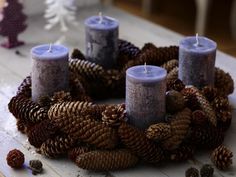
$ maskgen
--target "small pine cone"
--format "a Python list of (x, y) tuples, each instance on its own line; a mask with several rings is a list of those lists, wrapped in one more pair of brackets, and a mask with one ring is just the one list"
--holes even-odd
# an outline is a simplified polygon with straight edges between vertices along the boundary
[(213, 101), (216, 96), (217, 96), (218, 92), (218, 91), (215, 87), (209, 86), (205, 86), (201, 91), (203, 95), (207, 98), (209, 102)]
[(59, 92), (55, 92), (51, 99), (52, 99), (53, 104), (63, 102), (67, 102), (72, 101), (72, 96), (71, 98), (70, 92), (60, 91)]
[(172, 79), (174, 80), (169, 80), (167, 84), (167, 90), (174, 90), (180, 92), (185, 88), (185, 86), (181, 80), (179, 79)]
[(229, 73), (226, 73), (222, 70), (218, 68), (215, 68), (215, 86), (222, 95), (228, 95), (232, 93), (233, 93), (234, 89), (234, 82), (232, 78)]
[(104, 71), (103, 67), (91, 62), (84, 60), (77, 60), (73, 59), (69, 61), (69, 69), (72, 73), (74, 72), (79, 75), (86, 79), (91, 80), (101, 79), (103, 76), (105, 71)]
[(185, 88), (180, 92), (183, 94), (185, 100), (186, 106), (192, 110), (193, 111), (201, 109), (200, 106), (200, 105), (196, 96), (196, 91), (187, 87)]
[(10, 151), (8, 152), (10, 153), (8, 153), (6, 158), (7, 162), (8, 165), (13, 168), (21, 168), (23, 166), (25, 158), (24, 159), (24, 155), (20, 150), (14, 149)]
[(43, 169), (43, 165), (41, 161), (39, 160), (30, 160), (29, 162), (29, 166), (32, 171), (32, 174), (35, 175), (39, 173), (42, 173)]
[(48, 116), (50, 119), (54, 119), (54, 117), (58, 117), (64, 115), (71, 116), (76, 115), (80, 115), (83, 109), (89, 107), (91, 107), (93, 104), (90, 102), (72, 101), (74, 102), (63, 102), (57, 103), (52, 106), (51, 107), (48, 112)]
[(195, 148), (191, 145), (185, 144), (181, 144), (178, 148), (173, 151), (169, 152), (168, 154), (171, 161), (179, 162), (187, 160), (193, 157)]
[(102, 113), (102, 121), (106, 124), (112, 126), (116, 126), (120, 125), (121, 122), (125, 121), (125, 117), (126, 113), (125, 106), (124, 104), (119, 104), (121, 105), (113, 105), (106, 107), (106, 108)]
[(39, 148), (46, 140), (50, 138), (56, 133), (58, 129), (53, 123), (51, 120), (45, 120), (31, 128), (28, 133), (28, 140), (30, 144), (37, 148)]
[(31, 76), (27, 76), (22, 82), (18, 88), (17, 93), (17, 95), (22, 95), (26, 97), (27, 98), (31, 98)]
[(193, 128), (190, 137), (191, 137), (190, 139), (191, 143), (195, 145), (200, 148), (203, 148), (210, 149), (214, 148), (218, 146), (223, 143), (224, 137), (224, 133), (219, 129), (211, 125), (204, 125), (206, 126), (201, 126), (195, 127)]
[(230, 107), (224, 110), (218, 110), (217, 109), (216, 114), (218, 121), (218, 128), (222, 129), (223, 131), (227, 131), (229, 128), (231, 124), (232, 118), (232, 108)]
[(180, 112), (179, 112), (173, 116), (175, 117), (170, 123), (171, 128), (172, 136), (168, 138), (162, 142), (162, 147), (167, 150), (173, 150), (177, 148), (182, 142), (186, 137), (187, 133), (188, 133), (191, 121), (191, 115), (192, 113), (190, 109), (186, 108), (185, 109)]
[(187, 169), (185, 173), (185, 177), (199, 177), (199, 170), (193, 167), (190, 167), (192, 168)]
[(138, 158), (134, 155), (132, 154), (128, 151), (124, 149), (120, 149), (122, 150), (108, 151), (102, 151), (96, 150), (98, 151), (93, 151), (79, 155), (76, 160), (76, 163), (78, 167), (83, 169), (97, 171), (102, 171), (119, 170), (128, 168), (133, 166), (138, 163)]
[(206, 164), (202, 166), (200, 170), (200, 173), (202, 177), (213, 177), (214, 172), (214, 168), (210, 165), (208, 164)]
[(19, 95), (12, 98), (9, 103), (8, 106), (9, 111), (18, 119), (25, 120), (23, 121), (27, 124), (32, 124), (40, 122), (48, 118), (47, 114), (47, 110), (42, 107), (36, 103), (35, 103), (29, 99), (24, 97), (20, 95)]
[(148, 50), (155, 50), (158, 48), (152, 43), (145, 43), (141, 50), (142, 53), (147, 51)]
[(84, 55), (79, 49), (75, 48), (75, 50), (74, 48), (71, 55), (71, 59), (75, 59), (86, 60), (85, 56)]
[(199, 126), (203, 125), (202, 126), (206, 124), (207, 124), (207, 118), (205, 112), (201, 110), (195, 110), (192, 114), (192, 123), (195, 125)]
[(70, 159), (74, 162), (75, 162), (77, 157), (80, 155), (91, 151), (91, 150), (92, 149), (87, 146), (78, 146), (80, 147), (71, 148), (73, 149), (69, 150), (68, 155), (69, 159)]
[(162, 65), (160, 66), (165, 69), (166, 69), (168, 73), (173, 69), (176, 67), (178, 67), (178, 60), (174, 59), (168, 61)]
[(182, 110), (185, 106), (185, 100), (183, 96), (180, 92), (173, 90), (171, 90), (167, 92), (166, 97), (166, 109), (168, 113), (175, 113)]
[(231, 163), (232, 165), (232, 160), (233, 154), (228, 148), (223, 145), (221, 145), (218, 147), (212, 152), (211, 157), (212, 162), (214, 163), (217, 168), (221, 170), (225, 170), (230, 167)]
[(75, 139), (78, 139), (89, 144), (94, 145), (99, 148), (107, 149), (111, 149), (115, 147), (118, 143), (118, 139), (116, 130), (102, 123), (92, 119), (87, 118), (89, 117), (84, 117), (64, 116), (59, 116), (61, 117), (54, 118), (53, 121), (57, 127), (59, 127), (61, 131), (70, 135)]
[(17, 119), (16, 125), (18, 130), (19, 131), (24, 134), (26, 134), (28, 130), (28, 126), (26, 124), (23, 120)]
[(147, 138), (152, 140), (161, 141), (170, 137), (171, 135), (171, 128), (169, 124), (163, 123), (157, 123), (159, 124), (154, 124), (150, 126), (149, 127), (146, 132), (146, 136)]
[(101, 120), (102, 118), (102, 112), (104, 112), (106, 110), (107, 106), (108, 105), (102, 104), (97, 104), (99, 105), (94, 105), (84, 108), (81, 112), (81, 117), (87, 117), (92, 118), (96, 120)]
[[(179, 85), (175, 83), (175, 82), (178, 78), (178, 67), (176, 67), (172, 69), (167, 75), (167, 90), (169, 90), (174, 89), (175, 91), (174, 86), (176, 87), (177, 85), (177, 89), (183, 88), (182, 87), (182, 84)], [(178, 86), (179, 86), (181, 87), (179, 88)], [(175, 90), (178, 91), (180, 90)]]
[(71, 136), (65, 135), (59, 135), (54, 138), (50, 139), (49, 139), (42, 144), (39, 151), (42, 154), (50, 158), (53, 158), (63, 154), (67, 153), (68, 150), (74, 146), (75, 142), (75, 141)]
[(164, 158), (164, 153), (162, 149), (158, 145), (146, 138), (145, 133), (142, 132), (134, 127), (131, 126), (125, 123), (122, 123), (119, 128), (118, 132), (121, 140), (124, 145), (129, 149), (131, 150), (131, 152), (135, 154), (139, 157), (145, 161), (149, 163), (157, 163), (163, 160)]
[(50, 97), (48, 96), (41, 96), (38, 101), (38, 104), (42, 107), (43, 107), (48, 110), (52, 104), (52, 101)]

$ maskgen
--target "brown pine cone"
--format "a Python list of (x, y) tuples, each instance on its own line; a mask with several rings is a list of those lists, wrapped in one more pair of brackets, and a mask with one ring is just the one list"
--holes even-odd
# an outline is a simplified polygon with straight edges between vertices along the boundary
[(9, 103), (8, 106), (9, 111), (18, 119), (25, 120), (23, 121), (27, 124), (32, 124), (40, 122), (48, 118), (47, 114), (47, 110), (42, 107), (36, 103), (35, 103), (29, 99), (24, 97), (24, 96), (19, 95), (12, 98)]
[(80, 146), (78, 147), (72, 148), (72, 149), (68, 151), (68, 155), (69, 159), (70, 159), (74, 162), (75, 162), (77, 157), (80, 155), (91, 151), (91, 150), (92, 149), (87, 146)]
[(173, 151), (169, 152), (168, 154), (171, 161), (179, 162), (187, 160), (193, 157), (195, 149), (194, 146), (187, 144), (181, 144), (178, 148)]
[(214, 168), (210, 165), (209, 164), (205, 164), (201, 167), (200, 172), (201, 176), (204, 177), (213, 177), (214, 172)]
[(203, 148), (210, 149), (214, 148), (218, 146), (223, 143), (224, 137), (224, 133), (219, 129), (211, 125), (206, 125), (204, 126), (198, 126), (193, 128), (191, 132), (190, 138), (190, 142), (195, 145), (199, 148)]
[(83, 117), (63, 116), (59, 116), (61, 117), (54, 118), (53, 121), (57, 127), (59, 127), (61, 131), (62, 131), (70, 135), (75, 139), (78, 139), (89, 144), (94, 145), (99, 148), (106, 149), (110, 149), (114, 148), (117, 144), (118, 143), (118, 139), (116, 130), (98, 121)]
[(135, 154), (142, 159), (149, 163), (157, 163), (163, 160), (164, 158), (163, 150), (158, 145), (146, 138), (145, 133), (142, 132), (134, 127), (131, 126), (125, 123), (122, 123), (119, 128), (118, 132), (121, 140), (122, 142), (127, 148), (131, 150), (131, 152)]
[(49, 139), (42, 144), (39, 150), (40, 153), (50, 158), (53, 158), (63, 154), (67, 153), (67, 151), (75, 145), (75, 141), (71, 136), (65, 135), (59, 135), (54, 138), (50, 139)]
[(24, 155), (20, 150), (14, 149), (10, 151), (8, 152), (10, 153), (8, 153), (6, 158), (7, 162), (8, 165), (13, 168), (21, 168), (23, 166), (25, 158), (24, 159)]
[(50, 119), (54, 119), (54, 117), (58, 117), (63, 115), (72, 116), (76, 115), (80, 115), (83, 109), (89, 107), (91, 107), (93, 104), (90, 102), (73, 101), (71, 102), (63, 102), (57, 103), (52, 106), (51, 107), (48, 112), (48, 116)]
[(170, 124), (171, 128), (172, 136), (168, 138), (162, 142), (162, 147), (167, 150), (173, 150), (177, 148), (182, 142), (186, 137), (187, 133), (188, 133), (191, 121), (191, 115), (192, 113), (190, 109), (186, 108), (185, 109), (179, 112), (174, 115), (174, 119), (172, 120), (171, 120)]
[(205, 86), (201, 91), (203, 95), (207, 98), (209, 102), (212, 102), (217, 95), (218, 95), (218, 91), (217, 88), (210, 86)]
[(199, 170), (193, 167), (190, 167), (192, 168), (187, 169), (185, 173), (185, 177), (199, 177)]
[(232, 160), (233, 154), (228, 148), (223, 145), (221, 145), (218, 147), (212, 152), (211, 157), (212, 162), (214, 163), (217, 168), (221, 170), (225, 170), (232, 164)]
[[(175, 89), (174, 90), (176, 89), (172, 88), (177, 84), (174, 84), (175, 82), (178, 78), (178, 67), (176, 67), (172, 69), (167, 75), (167, 90)], [(179, 88), (182, 88), (182, 85), (180, 85), (181, 87)], [(177, 88), (179, 89), (178, 86)], [(178, 89), (177, 91), (179, 91)]]
[(133, 166), (137, 164), (138, 160), (138, 158), (134, 155), (132, 154), (128, 151), (124, 149), (120, 149), (122, 150), (108, 151), (102, 151), (96, 150), (98, 151), (93, 151), (79, 155), (76, 160), (76, 163), (78, 167), (83, 169), (97, 171), (102, 171), (119, 170), (128, 168)]
[(102, 118), (102, 111), (103, 113), (106, 109), (108, 105), (102, 104), (97, 104), (84, 108), (81, 112), (81, 117), (87, 117), (97, 120), (101, 120)]
[(224, 72), (224, 71), (219, 68), (215, 68), (215, 86), (218, 90), (220, 94), (224, 95), (228, 95), (232, 93), (233, 93), (234, 89), (234, 82), (232, 78), (229, 73)]
[(43, 169), (43, 165), (41, 161), (39, 160), (30, 160), (29, 162), (29, 166), (32, 171), (32, 174), (35, 175), (39, 173), (42, 173)]
[(24, 134), (26, 134), (28, 130), (29, 126), (28, 128), (28, 124), (27, 126), (26, 123), (22, 120), (18, 119), (16, 120), (16, 124), (18, 131), (19, 131)]
[(75, 48), (75, 50), (74, 48), (71, 55), (71, 59), (75, 59), (86, 60), (85, 56), (84, 55), (79, 49)]
[(167, 80), (167, 90), (174, 90), (180, 92), (185, 88), (185, 86), (181, 80), (180, 79), (176, 79), (170, 80), (171, 79)]
[(43, 107), (48, 110), (53, 103), (52, 102), (51, 98), (48, 96), (41, 96), (40, 98), (39, 96), (38, 103), (41, 107)]
[(168, 61), (162, 65), (160, 66), (165, 69), (166, 69), (168, 73), (173, 69), (176, 67), (178, 67), (178, 60), (174, 59)]
[(22, 95), (26, 97), (27, 98), (31, 98), (31, 76), (27, 76), (22, 82), (18, 88), (17, 93), (17, 95)]
[(58, 129), (53, 123), (51, 120), (45, 120), (31, 128), (28, 133), (28, 139), (29, 143), (37, 148), (39, 148), (46, 140), (50, 138), (56, 133)]
[(183, 96), (180, 92), (173, 90), (171, 90), (166, 93), (166, 109), (168, 113), (175, 113), (182, 110), (185, 106), (185, 100)]
[(195, 125), (199, 126), (203, 126), (207, 124), (207, 120), (208, 120), (204, 111), (200, 110), (195, 110), (192, 114), (192, 123)]
[(229, 101), (227, 97), (218, 96), (216, 97), (215, 98), (211, 103), (213, 107), (216, 111), (220, 109), (225, 109), (229, 108), (230, 104), (229, 105)]
[(148, 42), (150, 43), (145, 43), (141, 50), (142, 53), (146, 52), (148, 50), (157, 50), (157, 46), (156, 46), (152, 43)]
[(51, 99), (52, 99), (53, 104), (63, 102), (67, 102), (72, 101), (72, 96), (71, 98), (70, 92), (60, 91), (59, 92), (55, 92)]
[(200, 104), (198, 101), (196, 94), (196, 90), (188, 88), (187, 86), (186, 88), (184, 88), (181, 92), (183, 95), (185, 100), (186, 106), (192, 110), (192, 111), (199, 110), (201, 109)]
[(111, 105), (106, 107), (106, 108), (102, 113), (102, 119), (103, 123), (107, 124), (105, 125), (115, 126), (119, 126), (121, 122), (125, 121), (126, 112), (124, 103), (119, 105)]
[(149, 127), (146, 132), (146, 136), (147, 138), (152, 140), (161, 141), (170, 137), (171, 135), (171, 128), (169, 124), (165, 123), (157, 123), (159, 124), (154, 124), (150, 126)]

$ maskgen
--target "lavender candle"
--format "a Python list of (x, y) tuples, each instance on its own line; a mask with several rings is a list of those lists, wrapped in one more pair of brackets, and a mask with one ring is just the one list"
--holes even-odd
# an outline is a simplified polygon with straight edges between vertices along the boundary
[(90, 61), (98, 64), (104, 67), (105, 68), (112, 68), (116, 63), (116, 61), (118, 53), (118, 30), (119, 24), (117, 20), (107, 16), (102, 16), (102, 14), (98, 15), (100, 16), (92, 16), (85, 20), (86, 34), (86, 58)]
[(32, 100), (36, 102), (38, 101), (39, 97), (44, 96), (49, 96), (53, 95), (54, 92), (64, 90), (68, 90), (68, 49), (63, 46), (59, 45), (40, 45), (40, 46), (33, 47), (31, 51), (32, 59)]
[(192, 85), (201, 88), (207, 85), (212, 86), (214, 86), (215, 65), (216, 49), (217, 46), (215, 42), (205, 37), (198, 37), (198, 35), (195, 37), (187, 37), (180, 41), (179, 52), (179, 79), (180, 79), (187, 85)]
[(166, 78), (167, 73), (165, 69), (156, 66), (146, 65), (142, 66), (136, 66), (129, 68), (126, 72), (126, 107), (127, 115), (129, 119), (129, 123), (143, 130), (149, 127), (151, 124), (164, 121), (165, 112)]

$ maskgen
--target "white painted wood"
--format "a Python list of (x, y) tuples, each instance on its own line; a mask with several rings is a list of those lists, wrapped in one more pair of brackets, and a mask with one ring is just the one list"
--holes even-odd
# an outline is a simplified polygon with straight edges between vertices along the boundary
[[(0, 158), (0, 177), (2, 172), (2, 174), (8, 177), (23, 177), (32, 176), (28, 170), (15, 171), (8, 167), (5, 162), (5, 158), (8, 151), (14, 148), (18, 148), (24, 152), (26, 156), (26, 166), (29, 159), (38, 158), (43, 161), (45, 168), (45, 173), (40, 176), (63, 176), (63, 177), (80, 175), (80, 177), (104, 177), (109, 175), (105, 173), (98, 173), (85, 171), (78, 168), (73, 163), (68, 160), (63, 158), (54, 160), (46, 158), (34, 153), (34, 148), (30, 146), (26, 141), (26, 136), (21, 134), (16, 130), (15, 119), (9, 112), (7, 106), (10, 99), (15, 93), (17, 87), (24, 77), (29, 74), (31, 69), (30, 48), (38, 44), (45, 43), (49, 43), (56, 40), (60, 34), (59, 32), (55, 30), (48, 32), (43, 30), (44, 19), (38, 15), (29, 19), (30, 25), (28, 30), (20, 36), (21, 38), (26, 40), (27, 44), (17, 49), (24, 55), (22, 57), (15, 54), (16, 49), (8, 50), (0, 48), (0, 133), (0, 143), (4, 144), (0, 148), (1, 155)], [(68, 34), (68, 38), (67, 42), (69, 48), (77, 47), (84, 50), (84, 31), (83, 20), (92, 14), (95, 14), (101, 10), (106, 14), (119, 19), (120, 23), (120, 37), (132, 42), (140, 47), (146, 42), (152, 42), (158, 46), (176, 45), (183, 36), (166, 29), (162, 27), (138, 18), (118, 9), (111, 7), (107, 9), (100, 6), (95, 6), (88, 9), (83, 9), (78, 16), (78, 19), (81, 24), (78, 29), (73, 28)], [(206, 162), (210, 162), (207, 153), (200, 153), (194, 157), (196, 157), (196, 161), (190, 161), (178, 164), (172, 163), (164, 164), (160, 166), (156, 167), (141, 165), (132, 169), (116, 172), (111, 172), (109, 176), (120, 177), (157, 177), (183, 177), (186, 169), (191, 166), (199, 167)], [(217, 56), (216, 65), (229, 72), (233, 77), (236, 84), (236, 59), (221, 52), (217, 52)], [(226, 136), (225, 144), (228, 145), (236, 154), (236, 145), (234, 139), (236, 135), (236, 112), (234, 112), (232, 126)], [(223, 172), (217, 171), (215, 177), (224, 176), (235, 176), (235, 168), (233, 168), (229, 171)], [(230, 102), (236, 110), (236, 97), (235, 92), (230, 97)], [(236, 161), (235, 156), (233, 161)]]

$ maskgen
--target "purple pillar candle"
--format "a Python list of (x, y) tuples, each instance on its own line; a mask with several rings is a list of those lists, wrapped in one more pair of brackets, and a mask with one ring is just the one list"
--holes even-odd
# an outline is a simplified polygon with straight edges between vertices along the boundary
[(198, 37), (198, 35), (195, 37), (187, 37), (180, 41), (179, 50), (179, 79), (180, 79), (187, 85), (192, 85), (201, 88), (208, 85), (210, 86), (214, 86), (215, 64), (216, 50), (217, 46), (215, 42), (205, 37)]
[(101, 14), (98, 16), (94, 16), (90, 17), (85, 20), (86, 40), (86, 59), (90, 61), (98, 64), (104, 67), (105, 68), (111, 68), (115, 66), (118, 53), (118, 31), (119, 23), (117, 20), (107, 16), (102, 16)]
[(156, 66), (146, 65), (142, 66), (138, 65), (140, 66), (136, 66), (129, 68), (126, 72), (126, 109), (128, 118), (130, 123), (138, 128), (143, 130), (147, 128), (152, 124), (159, 122), (163, 122), (166, 112), (165, 108), (166, 88), (166, 77), (167, 73), (165, 69)]
[(32, 61), (32, 100), (36, 102), (38, 101), (38, 99), (42, 96), (52, 96), (54, 92), (60, 91), (63, 90), (68, 90), (68, 50), (66, 47), (59, 45), (40, 45), (35, 47), (31, 49)]

